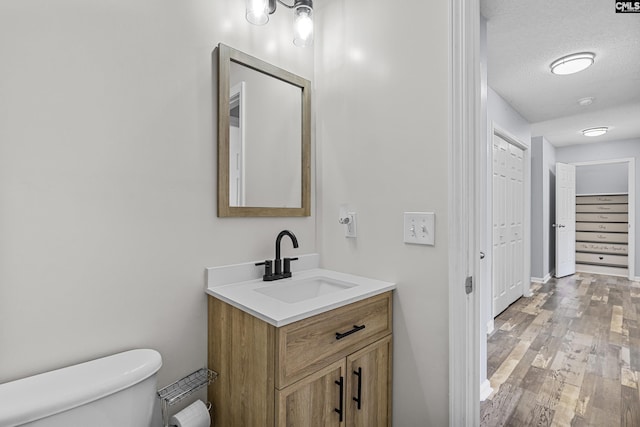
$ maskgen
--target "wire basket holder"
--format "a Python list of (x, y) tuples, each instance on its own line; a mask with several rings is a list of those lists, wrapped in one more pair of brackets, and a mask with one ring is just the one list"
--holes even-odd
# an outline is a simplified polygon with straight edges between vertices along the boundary
[[(168, 408), (201, 389), (216, 380), (218, 373), (206, 368), (202, 368), (174, 382), (159, 390), (157, 393), (162, 403), (162, 415), (164, 427), (169, 427), (169, 417)], [(212, 405), (207, 402), (208, 410)]]

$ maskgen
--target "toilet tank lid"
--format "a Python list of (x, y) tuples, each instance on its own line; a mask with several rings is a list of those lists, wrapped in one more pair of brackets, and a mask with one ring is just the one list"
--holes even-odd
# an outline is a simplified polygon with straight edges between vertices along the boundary
[(162, 362), (160, 353), (151, 349), (135, 349), (63, 368), (28, 377), (0, 385), (0, 425), (5, 426), (17, 425), (33, 421), (89, 403), (130, 387), (152, 376), (160, 369)]

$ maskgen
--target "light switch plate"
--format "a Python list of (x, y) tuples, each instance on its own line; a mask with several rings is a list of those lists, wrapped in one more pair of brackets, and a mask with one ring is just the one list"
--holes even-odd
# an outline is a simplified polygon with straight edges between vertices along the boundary
[(432, 212), (404, 212), (404, 242), (412, 244), (435, 245), (435, 214)]

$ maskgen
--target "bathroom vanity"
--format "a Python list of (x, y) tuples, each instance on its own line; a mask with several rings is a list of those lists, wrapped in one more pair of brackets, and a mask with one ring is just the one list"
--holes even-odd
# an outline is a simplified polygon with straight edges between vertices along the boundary
[[(234, 427), (293, 426), (391, 426), (392, 336), (392, 291), (394, 284), (324, 270), (314, 269), (294, 274), (293, 278), (269, 284), (258, 279), (220, 286), (208, 286), (208, 367), (219, 374), (217, 381), (209, 386), (208, 397), (213, 404), (212, 415), (216, 426)], [(291, 290), (296, 286), (301, 290), (297, 293)]]

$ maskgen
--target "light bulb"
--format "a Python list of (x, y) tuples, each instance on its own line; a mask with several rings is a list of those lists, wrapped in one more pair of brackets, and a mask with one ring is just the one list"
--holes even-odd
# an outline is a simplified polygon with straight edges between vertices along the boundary
[(268, 0), (245, 0), (246, 8), (246, 18), (249, 23), (256, 25), (264, 25), (269, 21), (269, 17)]
[(312, 8), (305, 5), (299, 5), (294, 12), (294, 39), (293, 41), (296, 46), (305, 47), (311, 45), (313, 40), (313, 29)]

